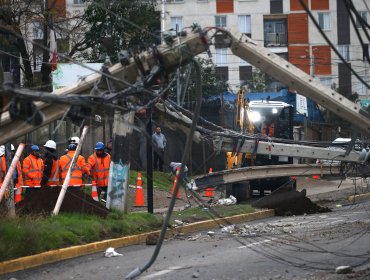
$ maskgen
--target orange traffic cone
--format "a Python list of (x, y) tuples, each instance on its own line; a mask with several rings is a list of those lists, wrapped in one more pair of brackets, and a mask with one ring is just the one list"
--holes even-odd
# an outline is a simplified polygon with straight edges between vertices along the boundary
[(317, 180), (320, 179), (320, 175), (312, 175), (312, 178)]
[(96, 188), (95, 183), (92, 187), (92, 197), (95, 201), (99, 201), (98, 193), (97, 190), (97, 186)]
[(138, 172), (137, 182), (136, 191), (136, 199), (135, 206), (139, 207), (144, 206), (144, 196), (142, 186), (142, 181), (141, 174), (142, 173)]
[[(209, 187), (205, 189), (205, 193), (204, 194), (205, 197), (213, 198), (214, 196), (214, 188), (210, 187)], [(209, 173), (212, 173), (212, 168), (210, 168), (209, 171)]]
[(14, 200), (15, 204), (21, 201), (22, 199), (22, 189), (21, 187), (17, 187), (15, 194), (15, 196)]
[[(176, 175), (175, 176), (173, 185), (171, 193), (172, 195), (174, 194), (176, 183), (177, 185), (178, 178), (180, 171), (180, 167), (177, 167), (176, 171)], [(177, 198), (180, 199), (180, 192), (179, 189), (176, 195)]]

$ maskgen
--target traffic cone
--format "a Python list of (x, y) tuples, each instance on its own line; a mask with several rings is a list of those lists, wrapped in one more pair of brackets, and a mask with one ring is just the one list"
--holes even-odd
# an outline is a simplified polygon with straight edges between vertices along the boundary
[(135, 206), (139, 207), (144, 206), (144, 196), (142, 186), (142, 181), (141, 174), (142, 173), (138, 172), (137, 182), (136, 191), (136, 199)]
[(96, 185), (94, 184), (92, 187), (92, 197), (95, 201), (99, 201), (99, 199)]
[(15, 204), (21, 201), (22, 199), (22, 189), (21, 187), (17, 187), (15, 194), (15, 196), (14, 200)]
[[(172, 195), (174, 194), (176, 183), (177, 185), (178, 178), (180, 171), (180, 167), (177, 167), (176, 171), (176, 175), (175, 176), (173, 185), (171, 193)], [(180, 191), (179, 189), (176, 195), (177, 198), (180, 199)]]
[[(214, 188), (210, 187), (209, 187), (205, 189), (205, 193), (204, 194), (205, 197), (213, 198), (214, 196)], [(212, 173), (212, 168), (210, 168), (209, 171), (209, 173)]]
[(317, 180), (320, 179), (320, 175), (312, 175), (312, 178)]

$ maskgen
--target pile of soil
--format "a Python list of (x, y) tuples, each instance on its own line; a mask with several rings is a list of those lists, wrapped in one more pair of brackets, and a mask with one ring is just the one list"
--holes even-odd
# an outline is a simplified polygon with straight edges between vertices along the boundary
[[(26, 196), (23, 200), (16, 205), (16, 211), (18, 215), (34, 215), (45, 214), (50, 215), (52, 211), (53, 211), (60, 193), (60, 188), (43, 187), (39, 189), (33, 189), (31, 193)], [(78, 188), (68, 188), (63, 201), (62, 205), (60, 209), (60, 213), (73, 213), (90, 214), (105, 217), (109, 214), (109, 210), (105, 208), (102, 204), (92, 199), (90, 195)]]
[(274, 192), (270, 195), (263, 198), (253, 203), (252, 206), (258, 208), (263, 208), (274, 209), (276, 214), (281, 216), (288, 215), (296, 215), (309, 214), (331, 212), (329, 208), (320, 206), (314, 203), (308, 198), (306, 196), (306, 191), (305, 189), (300, 192), (292, 189), (290, 190), (286, 190)]

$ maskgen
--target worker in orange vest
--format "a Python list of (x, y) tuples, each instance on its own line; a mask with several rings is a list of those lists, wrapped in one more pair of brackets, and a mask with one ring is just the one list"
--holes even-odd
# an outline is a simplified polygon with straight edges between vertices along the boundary
[(101, 194), (104, 190), (104, 196), (103, 198), (106, 202), (107, 195), (107, 191), (109, 175), (109, 171), (111, 160), (111, 156), (104, 150), (105, 146), (103, 142), (97, 142), (95, 148), (95, 153), (89, 156), (88, 160), (87, 167), (97, 186), (98, 194), (99, 199)]
[[(40, 186), (41, 179), (44, 166), (43, 161), (40, 157), (39, 148), (36, 144), (31, 146), (31, 151), (30, 155), (23, 160), (23, 166), (22, 171), (24, 176), (25, 182), (25, 184), (31, 188), (32, 189), (36, 186)], [(26, 189), (26, 194), (30, 193), (30, 189)]]
[[(69, 186), (76, 186), (76, 187), (83, 184), (83, 174), (88, 172), (86, 169), (86, 164), (85, 160), (83, 156), (79, 155), (75, 164), (74, 168), (72, 169), (71, 176), (69, 184)], [(60, 175), (60, 180), (62, 184), (63, 184), (74, 156), (77, 146), (76, 144), (70, 144), (68, 147), (68, 151), (66, 155), (61, 156), (58, 162), (59, 169)]]
[[(1, 187), (7, 171), (6, 164), (5, 150), (5, 146), (1, 144), (0, 149), (0, 187)], [(16, 170), (14, 170), (13, 177), (14, 186), (19, 189), (22, 184), (23, 186), (23, 181), (22, 170), (20, 161), (18, 161)], [(11, 144), (11, 157), (14, 158), (15, 154), (15, 148), (13, 144)], [(19, 201), (15, 201), (16, 203)]]
[(44, 168), (41, 182), (41, 186), (54, 186), (59, 184), (59, 174), (58, 157), (56, 153), (56, 145), (55, 141), (51, 140), (49, 140), (44, 144), (44, 148), (45, 152), (43, 160), (44, 160)]

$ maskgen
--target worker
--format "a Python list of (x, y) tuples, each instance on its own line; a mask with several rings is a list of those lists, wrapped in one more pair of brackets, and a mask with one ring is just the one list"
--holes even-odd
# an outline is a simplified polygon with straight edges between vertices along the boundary
[[(60, 180), (63, 184), (66, 177), (77, 147), (77, 145), (75, 144), (70, 144), (68, 147), (68, 151), (66, 155), (61, 156), (58, 162), (59, 169), (60, 175)], [(85, 160), (83, 156), (79, 155), (76, 161), (74, 168), (72, 169), (71, 176), (69, 184), (69, 186), (79, 186), (83, 184), (83, 174), (87, 172), (85, 168), (86, 164)]]
[[(44, 166), (43, 161), (40, 157), (39, 147), (36, 145), (32, 145), (31, 147), (31, 151), (30, 155), (23, 160), (23, 168), (22, 170), (25, 181), (25, 184), (31, 188), (31, 189), (36, 186), (40, 186), (41, 179)], [(29, 193), (28, 189), (25, 194)]]
[(44, 168), (41, 182), (41, 186), (55, 186), (59, 184), (59, 174), (58, 157), (56, 151), (56, 142), (52, 140), (48, 140), (44, 145), (44, 148), (45, 152), (43, 160), (44, 160)]
[[(0, 187), (1, 187), (5, 177), (7, 170), (6, 166), (5, 147), (6, 146), (2, 145), (0, 147)], [(23, 181), (22, 170), (20, 161), (18, 161), (16, 169), (13, 173), (13, 180), (14, 186), (19, 189), (22, 184), (23, 186)], [(12, 159), (14, 158), (15, 154), (15, 148), (13, 144), (11, 144), (11, 155)]]
[(91, 155), (90, 155), (88, 159), (87, 168), (94, 180), (97, 186), (98, 196), (100, 200), (101, 193), (104, 192), (103, 198), (106, 202), (107, 196), (107, 191), (109, 175), (109, 171), (111, 160), (111, 156), (104, 150), (105, 146), (103, 142), (97, 142), (95, 146), (95, 152)]

